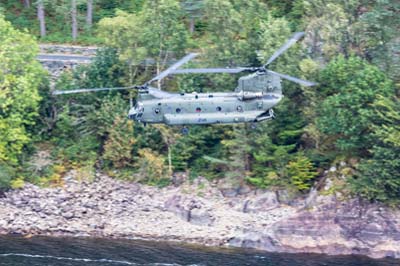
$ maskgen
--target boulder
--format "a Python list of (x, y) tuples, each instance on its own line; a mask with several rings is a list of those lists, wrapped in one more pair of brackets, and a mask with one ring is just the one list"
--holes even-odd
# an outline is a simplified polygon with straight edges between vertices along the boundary
[(189, 216), (190, 210), (183, 202), (183, 197), (178, 195), (175, 195), (170, 198), (165, 202), (164, 206), (166, 210), (171, 212), (173, 213), (182, 219), (186, 221), (189, 221)]
[(279, 204), (276, 193), (272, 191), (267, 191), (262, 194), (255, 197), (245, 202), (243, 206), (243, 212), (247, 213), (258, 212), (266, 211), (270, 210), (279, 206)]
[(164, 207), (166, 210), (171, 212), (185, 221), (198, 225), (210, 225), (214, 222), (215, 218), (211, 214), (210, 210), (207, 210), (204, 203), (198, 199), (189, 197), (188, 196), (174, 195), (165, 202)]
[(203, 208), (195, 208), (191, 210), (190, 209), (189, 218), (189, 222), (196, 225), (205, 226), (210, 226), (214, 224), (215, 219), (212, 215), (210, 211), (206, 210)]
[(74, 213), (69, 211), (70, 212), (66, 212), (62, 213), (62, 217), (67, 218), (65, 219), (70, 219), (74, 218)]

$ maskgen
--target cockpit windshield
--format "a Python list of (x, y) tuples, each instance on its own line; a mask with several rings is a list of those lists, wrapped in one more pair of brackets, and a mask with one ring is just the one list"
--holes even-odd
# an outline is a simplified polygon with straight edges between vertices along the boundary
[(144, 109), (143, 105), (138, 103), (139, 104), (136, 104), (134, 108), (133, 106), (130, 110), (128, 115), (129, 119), (136, 120), (140, 119), (142, 117)]

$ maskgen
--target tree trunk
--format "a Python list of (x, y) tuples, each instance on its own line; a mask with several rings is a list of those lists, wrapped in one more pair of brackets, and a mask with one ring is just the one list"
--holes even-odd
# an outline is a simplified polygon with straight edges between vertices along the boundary
[(42, 38), (46, 36), (46, 31), (45, 16), (45, 12), (43, 0), (39, 0), (37, 3), (37, 16), (39, 21), (40, 27), (40, 35)]
[(76, 0), (71, 0), (71, 9), (72, 27), (72, 38), (74, 42), (76, 41), (78, 34), (78, 30), (77, 13), (77, 9)]
[(87, 0), (87, 9), (86, 24), (88, 29), (91, 29), (93, 20), (93, 0)]
[(191, 17), (193, 18), (190, 18), (189, 24), (189, 28), (190, 34), (193, 34), (195, 29), (195, 18)]
[(24, 0), (24, 7), (26, 8), (30, 8), (30, 0)]
[(169, 177), (172, 177), (172, 158), (171, 149), (170, 145), (167, 145), (168, 151), (168, 165)]

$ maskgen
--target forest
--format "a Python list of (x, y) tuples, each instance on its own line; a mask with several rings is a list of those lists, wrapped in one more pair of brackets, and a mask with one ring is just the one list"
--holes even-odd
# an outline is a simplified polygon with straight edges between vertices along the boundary
[[(18, 189), (28, 182), (43, 186), (62, 186), (64, 173), (74, 170), (83, 180), (93, 180), (95, 171), (102, 171), (115, 178), (159, 186), (168, 186), (174, 174), (184, 172), (192, 179), (201, 176), (229, 187), (239, 187), (245, 184), (258, 188), (285, 189), (296, 195), (305, 194), (325, 178), (332, 168), (338, 169), (332, 179), (334, 184), (328, 194), (338, 190), (345, 196), (357, 195), (369, 200), (397, 204), (400, 200), (400, 2), (396, 0), (282, 0), (60, 0), (2, 0), (0, 7), (0, 187)], [(316, 87), (304, 87), (283, 80), (284, 99), (275, 109), (277, 119), (260, 124), (254, 129), (247, 124), (227, 125), (190, 126), (190, 135), (180, 135), (180, 128), (161, 125), (144, 126), (128, 120), (129, 99), (136, 96), (136, 91), (106, 92), (56, 97), (51, 94), (52, 89), (63, 90), (77, 88), (124, 86), (143, 83), (168, 66), (168, 62), (178, 59), (189, 52), (198, 52), (202, 55), (188, 65), (192, 67), (261, 66), (296, 31), (306, 31), (306, 36), (271, 65), (272, 70), (317, 82)], [(39, 43), (63, 43), (102, 46), (93, 63), (65, 73), (51, 87), (48, 75), (36, 59)], [(162, 84), (163, 90), (179, 92), (200, 92), (233, 91), (240, 75), (221, 74), (169, 76)], [(41, 164), (36, 162), (41, 151), (49, 154)]]

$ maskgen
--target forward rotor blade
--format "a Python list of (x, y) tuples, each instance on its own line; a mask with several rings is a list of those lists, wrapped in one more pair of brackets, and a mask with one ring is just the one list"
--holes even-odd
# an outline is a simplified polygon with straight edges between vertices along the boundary
[(291, 81), (299, 84), (305, 86), (314, 86), (318, 84), (316, 83), (304, 80), (287, 75), (279, 73), (269, 70), (267, 70), (267, 72), (280, 77)]
[(150, 83), (154, 81), (161, 80), (170, 74), (170, 73), (178, 68), (192, 59), (198, 55), (197, 53), (190, 53), (171, 66), (165, 70), (149, 81), (147, 82)]
[(266, 67), (270, 64), (278, 57), (283, 53), (295, 43), (306, 34), (303, 32), (297, 32), (278, 50), (272, 55), (264, 66), (265, 67)]
[(179, 69), (171, 72), (171, 74), (185, 74), (192, 73), (196, 74), (209, 73), (239, 73), (248, 70), (253, 70), (253, 68), (198, 68), (194, 69)]
[(103, 91), (118, 90), (123, 90), (136, 88), (136, 86), (132, 86), (128, 87), (123, 87), (105, 88), (100, 88), (82, 89), (68, 90), (64, 91), (56, 90), (52, 92), (53, 95), (72, 94), (78, 93), (93, 92)]

